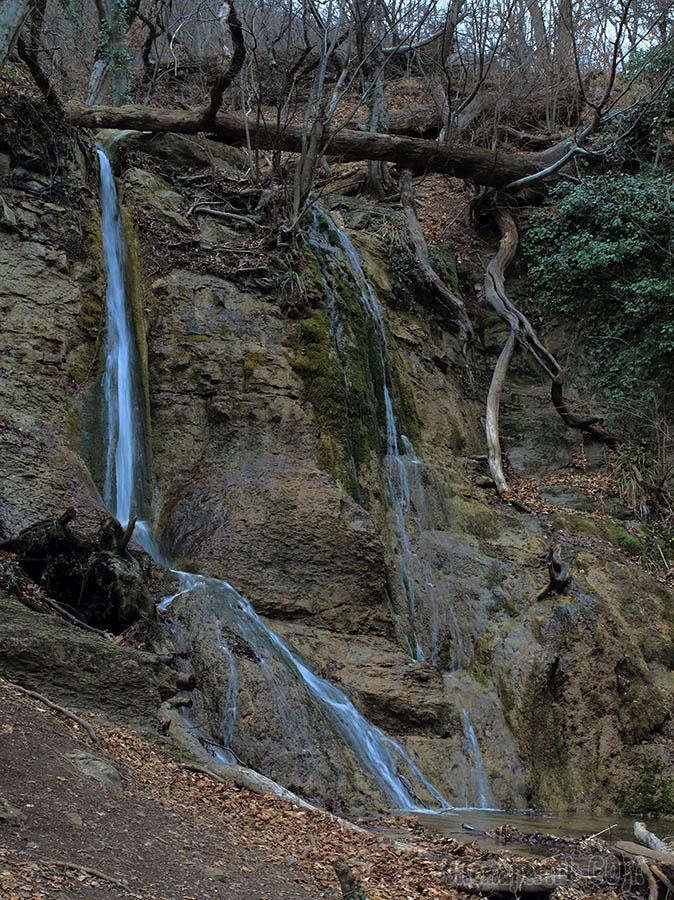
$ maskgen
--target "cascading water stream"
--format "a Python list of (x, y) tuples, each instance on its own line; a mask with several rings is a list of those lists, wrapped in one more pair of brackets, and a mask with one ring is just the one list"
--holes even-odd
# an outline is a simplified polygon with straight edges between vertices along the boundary
[(297, 677), (362, 765), (376, 781), (386, 796), (400, 809), (413, 810), (419, 808), (398, 774), (397, 758), (441, 807), (448, 808), (448, 803), (427, 779), (402, 747), (365, 719), (345, 693), (331, 683), (315, 674), (257, 614), (250, 603), (226, 582), (194, 575), (185, 576), (185, 590), (206, 590), (224, 600), (223, 607), (229, 628), (245, 640), (254, 651), (268, 677), (272, 677), (269, 662), (272, 658), (279, 660)]
[[(397, 770), (400, 763), (418, 786), (444, 808), (450, 806), (399, 744), (365, 719), (345, 694), (334, 685), (314, 674), (289, 647), (255, 612), (250, 603), (225, 582), (173, 570), (181, 580), (181, 590), (158, 605), (165, 611), (178, 596), (197, 591), (206, 591), (219, 599), (230, 628), (247, 641), (262, 662), (273, 658), (301, 682), (309, 700), (316, 704), (357, 760), (394, 806), (406, 810), (420, 809)], [(117, 518), (125, 524), (135, 509), (143, 428), (143, 422), (133, 403), (133, 365), (137, 357), (124, 288), (124, 245), (114, 178), (107, 155), (99, 147), (103, 239), (107, 278), (108, 328), (104, 390), (107, 413), (107, 443), (105, 499)], [(219, 646), (227, 659), (233, 693), (225, 699), (226, 721), (222, 726), (233, 736), (236, 720), (236, 671), (233, 653), (221, 639)], [(147, 523), (138, 522), (136, 535), (148, 553), (160, 564), (168, 565), (161, 557), (157, 544)]]
[(107, 281), (106, 297), (107, 321), (106, 362), (103, 386), (107, 423), (107, 445), (104, 490), (105, 502), (119, 521), (125, 526), (131, 515), (136, 477), (138, 443), (132, 372), (133, 338), (128, 319), (124, 272), (124, 242), (114, 175), (107, 154), (99, 147), (97, 151), (100, 164), (103, 250)]
[(475, 791), (477, 795), (478, 807), (482, 809), (495, 809), (494, 801), (484, 765), (482, 755), (475, 731), (472, 724), (468, 710), (464, 707), (461, 712), (465, 736), (468, 745)]
[[(427, 514), (431, 506), (423, 481), (417, 474), (426, 468), (407, 436), (400, 433), (391, 396), (390, 378), (386, 361), (388, 338), (383, 311), (375, 290), (365, 273), (359, 256), (347, 234), (323, 210), (316, 210), (310, 236), (312, 244), (323, 254), (333, 256), (355, 283), (364, 309), (374, 323), (379, 336), (383, 377), (383, 399), (386, 427), (386, 449), (384, 459), (385, 485), (399, 578), (407, 603), (412, 638), (402, 633), (410, 652), (417, 660), (438, 663), (439, 644), (441, 628), (441, 610), (448, 619), (456, 655), (461, 655), (463, 641), (453, 606), (446, 596), (444, 604), (434, 581), (434, 576), (428, 561), (415, 551), (410, 526), (418, 533), (424, 527), (417, 510)], [(425, 632), (421, 635), (418, 619), (420, 601), (414, 581), (424, 585)], [(334, 329), (339, 317), (331, 310), (331, 325)], [(410, 472), (414, 477), (414, 503), (412, 497)]]

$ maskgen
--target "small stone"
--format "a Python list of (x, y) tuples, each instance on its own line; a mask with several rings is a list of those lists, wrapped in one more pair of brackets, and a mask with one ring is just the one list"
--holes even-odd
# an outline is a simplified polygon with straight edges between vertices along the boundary
[(475, 478), (474, 482), (478, 487), (487, 488), (494, 488), (494, 482), (490, 477), (484, 476), (479, 477)]
[(64, 815), (65, 819), (73, 826), (78, 828), (83, 826), (83, 821), (82, 817), (78, 814), (74, 812), (70, 811), (66, 811)]
[(225, 871), (216, 867), (207, 866), (204, 870), (204, 874), (206, 877), (221, 881), (227, 881), (227, 876)]
[(0, 198), (0, 227), (9, 230), (15, 230), (17, 225), (16, 217), (13, 211), (1, 196)]
[(93, 755), (87, 752), (77, 752), (68, 754), (68, 758), (72, 760), (75, 766), (84, 774), (96, 780), (107, 790), (111, 793), (117, 795), (122, 795), (122, 783), (121, 778), (117, 769), (104, 759)]
[(0, 823), (2, 823), (17, 827), (26, 819), (25, 814), (10, 804), (4, 798), (0, 798)]

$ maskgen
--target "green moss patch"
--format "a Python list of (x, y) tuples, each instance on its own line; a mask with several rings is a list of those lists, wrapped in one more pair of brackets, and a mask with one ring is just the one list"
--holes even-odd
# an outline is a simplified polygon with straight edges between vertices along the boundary
[(664, 762), (654, 755), (649, 755), (638, 760), (633, 778), (623, 787), (618, 796), (618, 808), (622, 813), (630, 815), (661, 815), (674, 816), (674, 779)]

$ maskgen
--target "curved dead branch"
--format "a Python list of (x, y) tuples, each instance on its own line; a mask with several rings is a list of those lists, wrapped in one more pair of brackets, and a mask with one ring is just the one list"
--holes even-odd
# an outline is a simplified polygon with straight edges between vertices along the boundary
[(503, 468), (499, 423), (500, 403), (503, 387), (508, 368), (514, 352), (516, 340), (515, 333), (511, 330), (500, 354), (493, 372), (487, 399), (485, 425), (485, 429), (488, 451), (488, 462), (491, 476), (499, 494), (507, 493), (508, 487)]
[(433, 286), (441, 302), (450, 309), (455, 315), (461, 330), (463, 354), (465, 359), (468, 342), (473, 338), (473, 327), (463, 302), (460, 297), (453, 293), (432, 267), (429, 260), (428, 246), (415, 210), (411, 170), (403, 169), (400, 175), (400, 196), (407, 225), (413, 245), (417, 262), (423, 272)]
[(499, 421), (501, 397), (506, 376), (514, 351), (519, 329), (517, 318), (509, 313), (509, 302), (505, 290), (505, 272), (514, 257), (517, 247), (517, 232), (513, 221), (508, 217), (513, 228), (506, 227), (505, 219), (499, 220), (499, 224), (503, 223), (498, 251), (488, 265), (485, 276), (485, 297), (496, 310), (510, 324), (510, 333), (500, 354), (492, 375), (486, 406), (485, 431), (488, 450), (488, 459), (490, 472), (498, 493), (502, 495), (509, 490), (503, 468)]
[(91, 724), (85, 719), (72, 712), (72, 711), (52, 701), (44, 695), (40, 693), (26, 688), (12, 681), (7, 681), (13, 689), (38, 701), (73, 721), (78, 725), (84, 729), (94, 744), (100, 746), (102, 742), (99, 736)]
[(509, 325), (516, 339), (532, 356), (551, 380), (551, 396), (554, 407), (566, 425), (592, 435), (596, 439), (611, 446), (615, 444), (615, 438), (603, 428), (599, 417), (582, 418), (572, 413), (565, 402), (563, 393), (564, 379), (563, 369), (552, 354), (543, 344), (528, 319), (509, 299), (505, 289), (504, 272), (514, 255), (517, 247), (518, 237), (517, 228), (510, 214), (500, 208), (495, 215), (501, 235), (499, 250), (487, 266), (485, 277), (485, 296), (495, 310)]

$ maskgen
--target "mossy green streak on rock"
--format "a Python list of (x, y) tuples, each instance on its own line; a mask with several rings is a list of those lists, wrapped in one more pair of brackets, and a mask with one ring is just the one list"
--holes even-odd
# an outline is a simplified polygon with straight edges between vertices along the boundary
[(127, 303), (131, 311), (132, 323), (140, 362), (141, 388), (144, 408), (145, 436), (145, 452), (149, 470), (151, 466), (151, 423), (149, 393), (149, 375), (148, 352), (145, 318), (145, 308), (151, 309), (155, 304), (154, 298), (143, 276), (139, 256), (137, 240), (132, 218), (127, 210), (121, 209), (121, 220), (124, 238), (126, 257), (125, 275), (126, 283)]
[(105, 280), (102, 253), (102, 237), (100, 225), (100, 215), (98, 209), (89, 216), (87, 223), (87, 233), (85, 237), (87, 264), (80, 279), (84, 286), (83, 297), (80, 315), (80, 324), (83, 330), (91, 337), (96, 337), (100, 334), (104, 314)]
[(600, 541), (604, 541), (619, 550), (631, 556), (642, 557), (645, 553), (645, 547), (641, 540), (621, 525), (609, 519), (593, 519), (577, 514), (559, 514), (557, 520), (560, 530), (572, 535), (576, 534), (588, 536)]
[(331, 473), (351, 492), (355, 492), (354, 474), (350, 463), (349, 442), (349, 423), (345, 397), (344, 374), (331, 340), (327, 309), (314, 309), (310, 315), (298, 323), (297, 332), (299, 347), (292, 360), (292, 366), (304, 381), (308, 398), (312, 405), (320, 431), (318, 461), (321, 466)]
[[(297, 325), (297, 350), (292, 361), (293, 368), (302, 376), (321, 431), (318, 456), (319, 464), (334, 475), (354, 497), (359, 498), (358, 468), (370, 462), (374, 453), (376, 459), (381, 459), (384, 449), (382, 436), (385, 428), (383, 355), (380, 338), (376, 326), (364, 307), (356, 286), (339, 271), (324, 275), (314, 251), (308, 247), (303, 251), (301, 281), (309, 312)], [(339, 324), (339, 337), (335, 336), (331, 327), (331, 314)]]
[(412, 443), (416, 445), (420, 439), (419, 417), (413, 388), (403, 356), (393, 345), (388, 347), (387, 364), (393, 403), (399, 430), (409, 438)]

